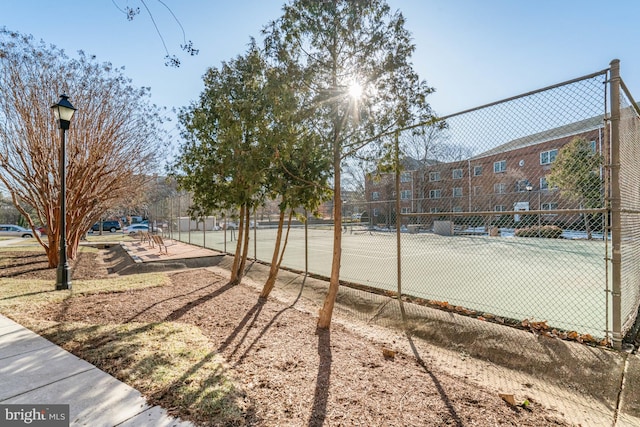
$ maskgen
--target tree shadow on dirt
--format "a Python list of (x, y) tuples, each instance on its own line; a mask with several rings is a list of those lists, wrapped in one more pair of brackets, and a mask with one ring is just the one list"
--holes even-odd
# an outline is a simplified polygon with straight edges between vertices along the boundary
[(323, 426), (327, 414), (327, 410), (330, 382), (332, 360), (332, 356), (330, 342), (330, 330), (317, 328), (315, 333), (318, 337), (318, 349), (319, 361), (313, 404), (308, 424), (309, 427), (319, 427)]
[[(267, 299), (260, 298), (256, 304), (248, 311), (244, 318), (224, 342), (219, 349), (221, 353), (231, 343), (244, 327), (244, 326), (252, 316), (253, 319), (245, 331), (240, 341), (236, 345), (229, 358), (229, 359), (234, 356), (241, 346), (246, 338), (248, 333), (257, 319), (264, 305), (267, 301)], [(300, 286), (299, 293), (292, 303), (275, 314), (271, 320), (266, 324), (238, 359), (234, 366), (236, 366), (242, 363), (252, 349), (281, 315), (293, 308), (300, 298), (304, 289), (307, 276), (304, 276)]]
[[(11, 278), (25, 276), (37, 272), (49, 270), (48, 261), (46, 254), (39, 252), (35, 253), (31, 252), (15, 252), (5, 257), (5, 261), (0, 272), (0, 278)], [(28, 269), (24, 267), (28, 265)]]
[(150, 305), (124, 321), (124, 323), (132, 322), (140, 316), (155, 307), (173, 299), (182, 298), (187, 296), (198, 292), (212, 285), (207, 284), (201, 287), (179, 295), (174, 295), (170, 297), (157, 301)]
[(210, 293), (199, 298), (193, 301), (190, 301), (179, 309), (175, 310), (167, 316), (165, 320), (170, 321), (174, 321), (178, 320), (187, 313), (198, 306), (203, 304), (212, 299), (217, 297), (236, 286), (237, 286), (237, 282), (228, 282), (223, 286)]
[(451, 421), (447, 423), (459, 427), (464, 425), (453, 404), (449, 398), (446, 391), (437, 377), (422, 358), (419, 353), (417, 348), (412, 338), (410, 329), (405, 326), (405, 333), (413, 354), (419, 366), (425, 371), (432, 381), (436, 388), (441, 399), (448, 411)]
[(50, 268), (48, 267), (39, 267), (41, 268), (20, 269), (22, 270), (12, 273), (8, 272), (4, 273), (0, 273), (0, 278), (18, 278), (29, 275), (31, 273), (33, 273), (50, 270)]
[[(332, 358), (330, 339), (330, 330), (317, 328), (319, 364), (316, 379), (313, 404), (308, 423), (308, 427), (321, 427), (324, 423), (326, 418), (331, 374)], [(217, 350), (220, 354), (233, 342), (244, 328), (244, 333), (235, 345), (228, 359), (233, 357), (245, 341), (249, 332), (257, 320), (267, 299), (259, 299), (257, 303), (251, 308), (232, 332)], [(297, 296), (292, 303), (275, 314), (271, 319), (262, 329), (239, 357), (234, 366), (241, 364), (255, 346), (278, 319), (282, 315), (296, 305), (302, 295), (307, 276), (304, 276)]]

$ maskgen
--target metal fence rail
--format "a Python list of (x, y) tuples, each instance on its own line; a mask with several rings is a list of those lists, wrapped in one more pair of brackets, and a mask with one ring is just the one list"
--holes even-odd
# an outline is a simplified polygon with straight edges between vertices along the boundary
[[(640, 302), (640, 120), (637, 106), (619, 78), (616, 60), (610, 69), (443, 118), (444, 126), (425, 125), (399, 131), (395, 139), (403, 157), (399, 173), (369, 173), (365, 188), (366, 200), (344, 200), (343, 209), (344, 230), (341, 280), (392, 291), (402, 288), (402, 293), (460, 313), (504, 323), (541, 322), (560, 337), (572, 334), (619, 347), (624, 334), (633, 326)], [(235, 229), (221, 217), (192, 220), (188, 218), (189, 196), (183, 194), (162, 202), (170, 237), (226, 252), (235, 250)], [(331, 269), (332, 218), (326, 217), (324, 223), (294, 226), (282, 266), (327, 276)], [(251, 231), (251, 256), (269, 263), (276, 231), (268, 226), (270, 217), (263, 212), (253, 219), (261, 225)]]

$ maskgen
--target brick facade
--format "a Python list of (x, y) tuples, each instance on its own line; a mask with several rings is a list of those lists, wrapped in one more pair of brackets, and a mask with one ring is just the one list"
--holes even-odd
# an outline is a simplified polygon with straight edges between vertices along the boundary
[[(595, 118), (584, 122), (575, 130), (576, 126), (567, 126), (513, 141), (462, 161), (442, 163), (434, 162), (426, 166), (416, 166), (414, 161), (406, 161), (400, 185), (401, 197), (401, 208), (403, 213), (470, 212), (571, 209), (579, 207), (574, 203), (560, 196), (560, 192), (546, 186), (546, 177), (559, 150), (577, 136), (590, 140), (595, 151), (602, 153), (604, 143), (602, 121)], [(394, 174), (383, 174), (376, 176), (367, 176), (365, 182), (366, 199), (375, 225), (377, 216), (381, 215), (386, 219), (395, 212), (395, 193)]]

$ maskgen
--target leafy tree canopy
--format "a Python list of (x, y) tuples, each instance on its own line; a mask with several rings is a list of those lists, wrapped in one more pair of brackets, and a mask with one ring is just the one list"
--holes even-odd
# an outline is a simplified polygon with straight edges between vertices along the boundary
[(434, 91), (412, 69), (411, 58), (414, 49), (409, 32), (404, 28), (404, 16), (399, 12), (392, 13), (384, 0), (353, 1), (347, 0), (323, 1), (295, 0), (284, 6), (282, 16), (263, 29), (267, 57), (304, 85), (303, 108), (309, 112), (306, 117), (306, 127), (317, 134), (326, 151), (331, 153), (333, 186), (334, 246), (329, 290), (317, 325), (322, 329), (329, 326), (338, 289), (341, 257), (341, 169), (343, 161), (354, 156), (376, 160), (381, 163), (392, 164), (397, 130), (421, 122), (433, 122), (435, 118), (425, 98)]
[[(307, 107), (314, 110), (315, 129), (331, 144), (339, 143), (342, 158), (353, 155), (370, 142), (384, 140), (384, 136), (392, 136), (394, 130), (415, 123), (433, 120), (433, 113), (425, 98), (434, 91), (413, 70), (411, 60), (415, 47), (411, 42), (411, 35), (404, 27), (405, 19), (400, 12), (393, 13), (384, 0), (358, 1), (341, 0), (328, 2), (308, 0), (298, 0), (286, 5), (282, 17), (270, 23), (264, 30), (267, 53), (279, 63), (295, 71), (313, 94)], [(388, 144), (371, 155), (377, 158), (390, 152)]]
[(600, 169), (603, 163), (603, 157), (595, 151), (590, 142), (586, 138), (577, 137), (560, 149), (547, 179), (550, 186), (559, 188), (564, 196), (581, 204), (582, 208), (597, 208), (602, 206), (602, 181), (600, 175)]

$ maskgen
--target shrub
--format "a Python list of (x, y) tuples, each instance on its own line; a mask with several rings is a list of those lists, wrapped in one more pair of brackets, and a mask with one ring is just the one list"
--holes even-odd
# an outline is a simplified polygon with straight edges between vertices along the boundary
[(505, 227), (510, 228), (514, 226), (514, 219), (512, 215), (502, 215), (497, 219), (492, 220), (492, 225), (499, 227)]

